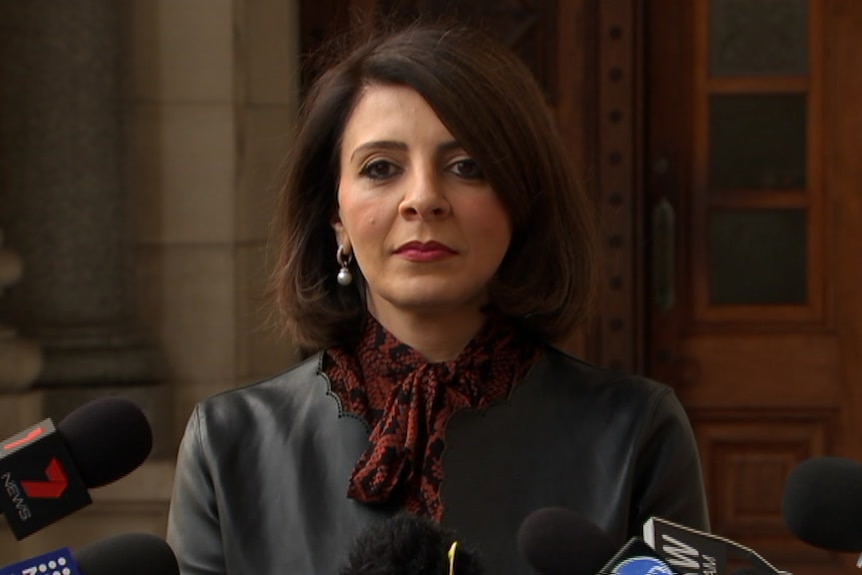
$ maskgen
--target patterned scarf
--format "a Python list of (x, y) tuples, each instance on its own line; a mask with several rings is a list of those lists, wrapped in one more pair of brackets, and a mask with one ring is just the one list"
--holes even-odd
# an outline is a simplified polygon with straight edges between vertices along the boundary
[(344, 410), (360, 416), (372, 427), (369, 447), (357, 462), (350, 480), (347, 496), (368, 503), (399, 502), (410, 512), (441, 520), (443, 512), (440, 490), (444, 474), (442, 466), (446, 424), (453, 413), (464, 408), (482, 409), (496, 401), (505, 399), (515, 384), (521, 380), (540, 355), (540, 346), (517, 330), (510, 322), (502, 318), (492, 318), (454, 361), (430, 363), (416, 351), (398, 340), (369, 315), (359, 344), (354, 348), (335, 347), (326, 350), (322, 371), (330, 378), (332, 391), (341, 399)]

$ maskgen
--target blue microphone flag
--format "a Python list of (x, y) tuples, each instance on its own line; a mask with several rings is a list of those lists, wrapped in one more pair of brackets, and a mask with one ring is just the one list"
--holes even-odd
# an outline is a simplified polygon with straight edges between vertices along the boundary
[(0, 575), (82, 575), (77, 566), (70, 548), (66, 547), (15, 563), (0, 569)]

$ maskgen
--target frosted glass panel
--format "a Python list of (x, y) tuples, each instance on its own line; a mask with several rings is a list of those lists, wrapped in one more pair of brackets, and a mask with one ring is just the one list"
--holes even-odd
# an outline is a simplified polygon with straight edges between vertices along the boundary
[(730, 94), (710, 96), (709, 125), (710, 135), (709, 181), (711, 189), (801, 189), (806, 187), (806, 96), (802, 94)]
[(806, 211), (801, 209), (776, 209), (772, 210), (749, 210), (721, 211), (713, 213), (710, 220), (710, 300), (712, 305), (803, 304), (807, 303), (807, 240)]
[(777, 75), (805, 75), (808, 69), (807, 56), (807, 46), (808, 0), (712, 0), (710, 13), (710, 72), (713, 76), (730, 75), (742, 76)]

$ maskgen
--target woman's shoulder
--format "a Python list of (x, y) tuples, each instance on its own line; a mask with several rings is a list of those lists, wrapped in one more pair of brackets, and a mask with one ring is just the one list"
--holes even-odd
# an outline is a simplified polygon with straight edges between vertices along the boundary
[(549, 346), (543, 359), (536, 367), (535, 376), (549, 381), (554, 385), (564, 385), (581, 392), (623, 393), (644, 396), (659, 396), (672, 393), (672, 389), (668, 385), (645, 376), (600, 366), (570, 353), (557, 347)]
[(548, 347), (542, 359), (533, 367), (519, 386), (513, 391), (512, 398), (515, 402), (539, 405), (555, 403), (570, 412), (586, 418), (601, 417), (611, 412), (620, 418), (627, 417), (634, 420), (649, 420), (656, 422), (668, 419), (685, 418), (684, 411), (674, 390), (668, 385), (645, 376), (602, 367), (554, 347)]
[(252, 461), (268, 457), (267, 452), (276, 446), (299, 457), (304, 457), (307, 451), (335, 454), (347, 451), (351, 454), (350, 464), (353, 465), (367, 444), (368, 431), (363, 421), (342, 412), (340, 401), (330, 390), (328, 379), (320, 370), (322, 354), (316, 354), (275, 376), (213, 395), (197, 403), (187, 422), (184, 442), (189, 445), (189, 452), (196, 458), (200, 453), (214, 461)]
[(325, 397), (328, 390), (324, 376), (319, 372), (323, 353), (317, 353), (295, 364), (281, 373), (253, 383), (223, 391), (201, 400), (196, 406), (197, 415), (210, 421), (241, 418), (245, 416), (259, 417), (267, 413), (282, 413), (307, 402), (317, 396)]

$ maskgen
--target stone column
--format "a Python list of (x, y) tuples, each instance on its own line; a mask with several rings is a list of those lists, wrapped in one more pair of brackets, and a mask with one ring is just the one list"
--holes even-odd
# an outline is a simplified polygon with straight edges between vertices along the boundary
[[(10, 326), (0, 322), (0, 392), (15, 391), (25, 388), (37, 378), (42, 366), (42, 360), (41, 351), (35, 342), (19, 338), (15, 330)], [(0, 228), (0, 298), (4, 293), (6, 288), (17, 282), (21, 276), (22, 268), (20, 259), (14, 251), (4, 247), (3, 232)]]
[(127, 4), (113, 0), (3, 0), (0, 4), (0, 224), (28, 269), (22, 280), (0, 303), (0, 311), (22, 334), (41, 342), (45, 363), (36, 383), (40, 386), (90, 386), (146, 383), (158, 380), (158, 355), (137, 327), (131, 281), (133, 249), (122, 164), (125, 157), (121, 123), (123, 103), (121, 68), (121, 8)]

